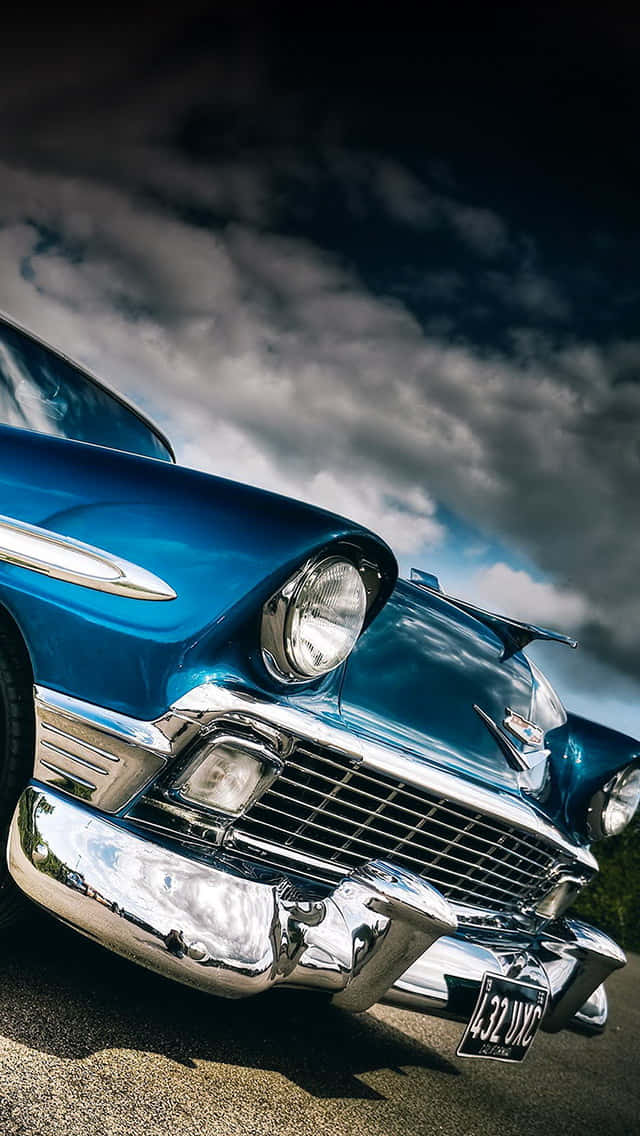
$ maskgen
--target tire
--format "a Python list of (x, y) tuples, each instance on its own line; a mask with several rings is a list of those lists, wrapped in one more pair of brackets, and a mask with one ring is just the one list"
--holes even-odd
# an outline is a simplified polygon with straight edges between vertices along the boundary
[(18, 799), (32, 774), (35, 742), (35, 727), (32, 671), (27, 650), (19, 634), (8, 618), (0, 613), (0, 933), (20, 919), (30, 906), (11, 878), (7, 866), (5, 852), (11, 819)]

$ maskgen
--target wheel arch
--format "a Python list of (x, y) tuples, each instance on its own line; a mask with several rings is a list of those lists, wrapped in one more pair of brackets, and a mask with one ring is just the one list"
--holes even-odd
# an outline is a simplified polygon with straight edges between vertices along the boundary
[(32, 653), (26, 636), (15, 615), (7, 605), (4, 599), (0, 598), (0, 631), (4, 630), (8, 634), (12, 637), (17, 648), (22, 654), (30, 676), (32, 689), (34, 678), (34, 667)]

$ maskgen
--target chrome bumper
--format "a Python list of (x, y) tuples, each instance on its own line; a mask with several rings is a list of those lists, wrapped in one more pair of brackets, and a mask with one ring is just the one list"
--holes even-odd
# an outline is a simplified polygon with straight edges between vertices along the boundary
[(605, 935), (579, 922), (565, 921), (525, 941), (503, 933), (468, 929), (458, 933), (456, 912), (439, 892), (415, 875), (379, 861), (364, 865), (323, 900), (293, 897), (289, 882), (264, 883), (217, 856), (203, 862), (136, 834), (123, 825), (35, 783), (24, 792), (9, 830), (8, 861), (13, 880), (37, 903), (104, 946), (163, 975), (219, 996), (245, 997), (280, 983), (326, 991), (343, 1008), (360, 1012), (380, 1000), (432, 1014), (466, 1020), (471, 1012), (482, 976), (487, 970), (547, 986), (551, 996), (543, 1028), (554, 1031), (570, 1026), (598, 1032), (606, 1022), (606, 999), (601, 983), (627, 960), (621, 950)]

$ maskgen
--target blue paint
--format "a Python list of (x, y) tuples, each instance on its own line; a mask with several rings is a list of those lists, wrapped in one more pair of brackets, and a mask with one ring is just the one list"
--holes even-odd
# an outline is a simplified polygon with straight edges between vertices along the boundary
[(147, 602), (111, 595), (59, 581), (10, 564), (0, 563), (0, 597), (21, 628), (31, 653), (36, 682), (141, 718), (157, 717), (175, 699), (222, 666), (245, 677), (245, 681), (271, 691), (278, 688), (257, 658), (258, 617), (263, 603), (307, 557), (336, 540), (357, 543), (384, 566), (384, 599), (395, 581), (395, 560), (386, 545), (366, 529), (322, 511), (286, 498), (162, 462), (1, 426), (0, 513), (85, 541), (131, 560), (166, 580), (178, 594), (170, 602)]
[(359, 641), (348, 664), (342, 695), (342, 711), (346, 720), (381, 741), (393, 737), (398, 745), (448, 768), (453, 767), (468, 776), (517, 791), (517, 776), (473, 708), (475, 702), (498, 723), (503, 721), (507, 705), (527, 718), (531, 704), (532, 682), (530, 668), (521, 652), (502, 662), (503, 644), (497, 635), (474, 617), (455, 608), (444, 599), (405, 581), (399, 581), (386, 607)]
[(566, 745), (562, 753), (555, 751), (552, 758), (558, 798), (562, 808), (562, 820), (568, 831), (579, 836), (584, 834), (586, 812), (589, 802), (596, 791), (617, 772), (635, 760), (640, 760), (640, 742), (624, 734), (573, 714), (568, 714)]
[[(499, 723), (508, 707), (528, 718), (531, 709), (532, 675), (525, 656), (519, 652), (504, 660), (502, 641), (492, 628), (438, 596), (396, 578), (396, 562), (386, 544), (365, 528), (326, 512), (287, 498), (141, 456), (0, 425), (0, 513), (82, 540), (132, 561), (165, 579), (178, 593), (174, 601), (155, 603), (109, 595), (52, 579), (16, 566), (0, 562), (0, 599), (21, 627), (31, 654), (36, 682), (143, 719), (153, 719), (190, 688), (206, 681), (226, 682), (301, 706), (374, 739), (508, 794), (519, 793), (517, 778), (497, 744), (473, 710), (474, 702)], [(382, 566), (381, 607), (346, 665), (327, 677), (301, 687), (284, 688), (267, 674), (258, 651), (261, 606), (303, 561), (337, 541), (359, 548)], [(578, 838), (586, 839), (586, 809), (592, 793), (617, 770), (639, 755), (640, 746), (630, 738), (571, 715), (566, 725), (548, 731), (552, 777), (546, 801), (533, 805)]]

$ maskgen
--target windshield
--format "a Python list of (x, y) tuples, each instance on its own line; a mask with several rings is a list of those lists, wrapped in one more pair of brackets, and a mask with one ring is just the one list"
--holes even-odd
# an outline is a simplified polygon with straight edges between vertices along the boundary
[(156, 430), (132, 409), (78, 368), (47, 347), (12, 325), (0, 321), (0, 421), (5, 424), (169, 461), (174, 460), (169, 445)]

